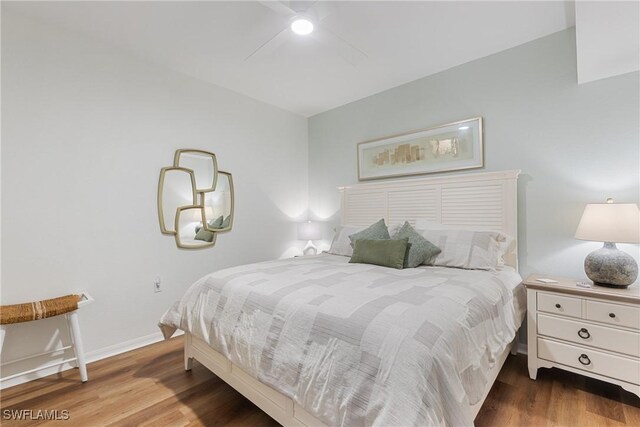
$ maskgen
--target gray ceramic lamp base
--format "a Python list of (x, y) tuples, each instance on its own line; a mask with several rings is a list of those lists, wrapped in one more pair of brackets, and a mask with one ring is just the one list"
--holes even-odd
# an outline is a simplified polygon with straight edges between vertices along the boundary
[(634, 283), (638, 276), (638, 266), (635, 260), (628, 254), (617, 249), (615, 243), (606, 242), (602, 248), (592, 252), (587, 256), (584, 262), (585, 271), (588, 277), (597, 285), (611, 287), (626, 287)]

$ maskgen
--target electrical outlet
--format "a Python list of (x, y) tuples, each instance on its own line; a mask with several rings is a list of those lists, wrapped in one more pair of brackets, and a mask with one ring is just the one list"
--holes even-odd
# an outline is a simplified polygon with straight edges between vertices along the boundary
[(158, 276), (154, 279), (153, 283), (154, 287), (154, 292), (160, 292), (162, 291), (161, 280), (159, 276)]

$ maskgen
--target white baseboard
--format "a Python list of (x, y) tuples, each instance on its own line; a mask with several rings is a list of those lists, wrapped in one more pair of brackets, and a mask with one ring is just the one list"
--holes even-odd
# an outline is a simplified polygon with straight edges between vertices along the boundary
[(517, 351), (518, 354), (528, 355), (528, 348), (527, 344), (521, 343), (519, 343)]
[[(162, 341), (164, 337), (159, 330), (158, 332), (109, 346), (89, 352), (85, 354), (87, 364), (126, 352), (140, 348), (148, 345)], [(30, 374), (21, 375), (5, 381), (0, 382), (0, 390), (41, 378), (75, 368), (72, 364), (67, 363), (65, 364), (40, 370)], [(173, 336), (183, 335), (183, 331), (178, 330)], [(89, 378), (89, 382), (91, 379), (90, 365), (88, 368)]]

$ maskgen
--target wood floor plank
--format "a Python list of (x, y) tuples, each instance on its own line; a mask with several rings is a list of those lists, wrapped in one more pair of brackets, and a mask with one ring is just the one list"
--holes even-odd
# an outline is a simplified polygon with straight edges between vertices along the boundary
[[(72, 370), (0, 391), (0, 406), (2, 410), (68, 410), (71, 418), (67, 421), (24, 420), (2, 420), (2, 427), (20, 426), (61, 425), (66, 427), (107, 426), (127, 427), (132, 426), (229, 426), (233, 427), (254, 426), (277, 426), (278, 424), (258, 408), (196, 361), (191, 372), (183, 371), (182, 336), (90, 364), (88, 368), (90, 379), (85, 385), (80, 382), (77, 370)], [(540, 369), (536, 382), (528, 378), (526, 356), (509, 356), (475, 421), (476, 427), (501, 426), (640, 426), (640, 398), (615, 386), (556, 369)]]
[[(626, 403), (623, 407), (625, 417), (625, 421), (626, 425), (640, 426), (640, 403), (634, 399), (633, 403), (629, 402), (624, 402)], [(623, 397), (623, 403), (625, 400)]]
[(547, 413), (547, 425), (556, 426), (585, 425), (588, 418), (586, 407), (586, 397), (582, 391), (576, 386), (576, 382), (559, 381), (553, 378), (557, 372), (546, 372), (541, 380), (550, 379), (546, 381), (550, 386), (549, 406)]

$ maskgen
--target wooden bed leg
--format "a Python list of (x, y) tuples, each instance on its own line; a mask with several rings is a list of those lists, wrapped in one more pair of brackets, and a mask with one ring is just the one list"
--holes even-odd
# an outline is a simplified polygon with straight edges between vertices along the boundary
[(185, 371), (190, 371), (192, 370), (193, 362), (193, 358), (191, 355), (191, 334), (189, 333), (185, 333), (184, 338), (184, 365)]

